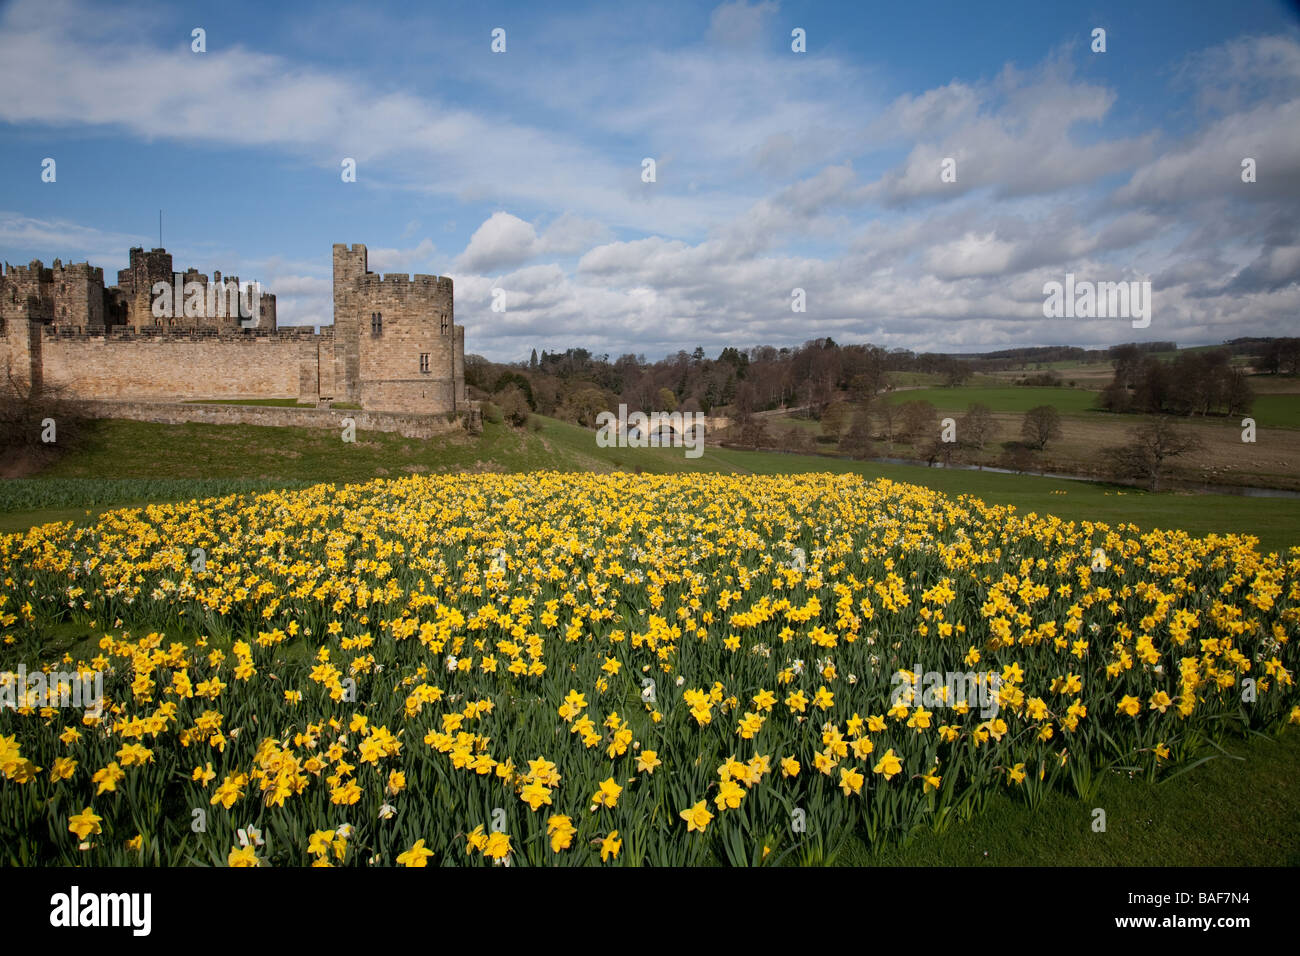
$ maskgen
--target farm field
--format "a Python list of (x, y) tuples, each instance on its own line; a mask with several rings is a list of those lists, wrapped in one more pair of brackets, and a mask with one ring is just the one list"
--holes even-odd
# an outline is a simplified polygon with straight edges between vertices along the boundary
[(1038, 405), (1054, 405), (1061, 414), (1080, 414), (1094, 410), (1098, 392), (1079, 388), (1010, 386), (1001, 387), (962, 386), (951, 388), (944, 387), (897, 391), (883, 397), (895, 405), (910, 401), (928, 401), (937, 408), (947, 411), (964, 411), (971, 403), (982, 403), (994, 411), (1023, 413)]
[[(860, 852), (962, 853), (961, 844), (902, 841), (924, 830), (943, 840), (953, 824), (1019, 808), (1045, 808), (1044, 825), (1063, 820), (1061, 799), (1093, 801), (1123, 773), (1185, 787), (1234, 732), (1277, 730), (1300, 715), (1294, 682), (1300, 555), (1264, 557), (1249, 542), (1062, 522), (912, 486), (842, 474), (780, 476), (543, 474), (422, 476), (105, 514), (91, 525), (46, 527), (0, 539), (5, 666), (46, 655), (48, 634), (86, 634), (64, 653), (107, 675), (108, 715), (72, 726), (36, 709), (13, 716), (1, 741), (0, 847), (18, 863), (557, 864), (849, 862)], [(1267, 840), (1246, 850), (1273, 860), (1291, 851)], [(252, 826), (265, 842), (241, 848), (233, 833)], [(960, 691), (922, 675), (963, 673)], [(1258, 696), (1243, 706), (1240, 683), (1255, 679)], [(1136, 821), (1126, 820), (1116, 838), (1136, 840)], [(206, 813), (205, 831), (191, 830), (194, 808)], [(190, 548), (206, 550), (204, 566), (190, 564)], [(1170, 855), (1194, 852), (1185, 834)], [(1031, 851), (1011, 840), (1006, 855)]]
[[(932, 403), (940, 416), (959, 420), (971, 404), (980, 403), (992, 410), (995, 432), (982, 450), (961, 448), (961, 463), (1006, 467), (1003, 443), (1020, 439), (1024, 412), (1040, 404), (1055, 407), (1061, 416), (1061, 434), (1034, 456), (1032, 471), (1107, 478), (1104, 454), (1107, 447), (1124, 444), (1133, 430), (1154, 418), (1150, 416), (1109, 414), (1096, 408), (1097, 392), (1076, 387), (962, 386), (900, 389), (879, 398), (896, 406), (917, 400)], [(1300, 396), (1295, 380), (1257, 376), (1252, 381), (1262, 385), (1250, 415), (1257, 431), (1254, 443), (1242, 442), (1243, 418), (1216, 416), (1178, 419), (1177, 427), (1198, 437), (1201, 448), (1171, 462), (1170, 478), (1184, 487), (1237, 486), (1300, 490)], [(916, 444), (901, 438), (889, 443), (878, 405), (874, 405), (873, 455), (886, 458), (925, 459), (929, 436)], [(821, 423), (796, 412), (769, 418), (769, 425), (779, 432), (791, 428), (810, 437), (822, 436)], [(821, 444), (822, 451), (834, 452), (835, 444)]]
[(1257, 395), (1251, 413), (1261, 427), (1266, 426), (1300, 428), (1300, 393), (1289, 392), (1285, 393), (1262, 393)]
[[(1251, 486), (1289, 490), (1300, 490), (1300, 429), (1267, 425), (1257, 419), (1257, 441), (1251, 444), (1241, 442), (1241, 423), (1219, 418), (1178, 423), (1181, 428), (1200, 437), (1202, 448), (1177, 461), (1169, 474), (1195, 489), (1199, 486)], [(1044, 451), (1037, 454), (1032, 469), (1050, 473), (1106, 478), (1103, 449), (1126, 442), (1129, 432), (1147, 420), (1140, 416), (1118, 416), (1096, 413), (1078, 417), (1062, 417), (1060, 437), (1052, 440)], [(982, 452), (963, 450), (961, 462), (1004, 467), (1002, 443), (1020, 438), (1023, 414), (993, 412), (994, 436)], [(883, 457), (925, 459), (925, 443), (912, 444), (901, 439), (891, 444), (877, 432), (872, 454)], [(811, 436), (820, 435), (820, 423), (804, 418), (788, 417), (772, 421), (778, 432), (792, 426)], [(961, 421), (959, 410), (940, 411)], [(836, 445), (819, 446), (832, 452)]]

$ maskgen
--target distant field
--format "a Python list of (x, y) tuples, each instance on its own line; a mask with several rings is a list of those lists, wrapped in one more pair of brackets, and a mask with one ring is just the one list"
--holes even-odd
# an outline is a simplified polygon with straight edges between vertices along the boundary
[[(1099, 390), (1113, 378), (1113, 367), (1107, 363), (1080, 364), (1066, 361), (1046, 363), (1040, 368), (1013, 369), (990, 373), (987, 377), (991, 384), (1010, 382), (1051, 370), (1057, 374), (1064, 386), (1073, 381), (1078, 387)], [(968, 384), (979, 384), (973, 378)]]
[[(851, 461), (818, 456), (708, 448), (700, 459), (687, 459), (682, 448), (598, 448), (591, 430), (545, 418), (541, 432), (512, 430), (502, 425), (486, 425), (482, 436), (416, 441), (389, 434), (359, 432), (356, 444), (345, 445), (330, 431), (196, 424), (170, 426), (128, 421), (98, 422), (91, 444), (58, 463), (49, 477), (82, 478), (81, 482), (47, 482), (46, 478), (0, 480), (0, 532), (21, 530), (36, 523), (85, 519), (87, 511), (232, 492), (247, 480), (246, 491), (318, 482), (357, 483), (378, 476), (400, 477), (414, 473), (499, 470), (611, 471), (616, 469), (652, 472), (707, 471), (763, 474), (825, 472), (848, 472), (927, 486), (953, 495), (972, 494), (991, 502), (1077, 521), (1132, 522), (1143, 528), (1179, 528), (1196, 535), (1235, 532), (1256, 535), (1267, 550), (1300, 545), (1300, 499), (1265, 499), (1230, 495), (1152, 494), (1108, 485), (1020, 475)], [(1257, 452), (1275, 454), (1266, 442)]]
[[(939, 387), (944, 386), (944, 376), (936, 373), (891, 371), (884, 374), (885, 381), (896, 388)], [(999, 385), (999, 378), (993, 375), (978, 373), (971, 376), (967, 381), (967, 385)]]
[(1300, 393), (1276, 393), (1272, 394), (1257, 394), (1251, 414), (1256, 419), (1258, 428), (1275, 427), (1300, 428)]
[(996, 374), (1018, 376), (1034, 374), (1036, 372), (1048, 370), (1054, 370), (1063, 374), (1067, 371), (1078, 370), (1104, 370), (1109, 373), (1113, 370), (1109, 361), (1101, 362), (1085, 363), (1072, 359), (1045, 362), (1028, 362), (1024, 368), (1014, 368)]
[(994, 411), (1023, 412), (1040, 405), (1053, 405), (1063, 414), (1081, 414), (1095, 408), (1097, 392), (1082, 389), (1062, 387), (976, 386), (962, 386), (954, 388), (929, 388), (889, 393), (885, 399), (895, 404), (911, 401), (928, 401), (941, 410), (964, 410), (972, 403), (982, 403)]
[(1257, 395), (1284, 393), (1289, 394), (1300, 394), (1300, 377), (1292, 376), (1261, 374), (1251, 375), (1249, 381)]

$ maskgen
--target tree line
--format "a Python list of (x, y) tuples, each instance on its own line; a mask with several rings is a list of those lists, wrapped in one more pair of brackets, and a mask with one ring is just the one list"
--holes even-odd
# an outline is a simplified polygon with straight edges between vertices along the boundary
[(1255, 395), (1244, 368), (1232, 364), (1229, 349), (1178, 352), (1171, 361), (1164, 361), (1131, 345), (1124, 345), (1111, 349), (1114, 377), (1098, 398), (1099, 407), (1109, 411), (1184, 416), (1226, 415), (1231, 416), (1248, 413), (1253, 404)]

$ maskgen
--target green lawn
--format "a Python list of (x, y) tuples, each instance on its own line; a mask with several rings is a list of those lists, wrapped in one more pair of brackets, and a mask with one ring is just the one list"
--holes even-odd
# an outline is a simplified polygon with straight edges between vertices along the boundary
[[(1223, 753), (1195, 768), (1159, 784), (1113, 772), (1092, 800), (1084, 801), (1072, 794), (1053, 792), (1034, 810), (1004, 791), (995, 795), (981, 813), (940, 833), (924, 829), (905, 841), (873, 853), (859, 840), (848, 843), (837, 862), (842, 865), (912, 866), (1300, 866), (1300, 733), (1291, 728), (1278, 736), (1222, 740)], [(1106, 832), (1093, 832), (1094, 809), (1105, 810)]]
[(1008, 386), (1000, 387), (963, 386), (952, 388), (932, 388), (898, 391), (886, 395), (886, 400), (894, 404), (912, 401), (928, 401), (941, 410), (963, 411), (972, 403), (982, 403), (993, 411), (1012, 412), (1023, 412), (1040, 405), (1053, 405), (1063, 414), (1081, 414), (1094, 409), (1098, 395), (1095, 391), (1064, 387), (1030, 387)]

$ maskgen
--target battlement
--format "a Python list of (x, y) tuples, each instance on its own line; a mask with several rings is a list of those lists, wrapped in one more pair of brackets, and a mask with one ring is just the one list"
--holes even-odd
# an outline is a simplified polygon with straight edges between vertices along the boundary
[(3, 274), (6, 278), (19, 279), (34, 279), (39, 282), (47, 283), (53, 281), (53, 269), (46, 267), (40, 259), (34, 259), (27, 265), (15, 265), (7, 264)]
[(364, 290), (394, 292), (417, 290), (451, 294), (453, 287), (452, 278), (420, 274), (412, 275), (405, 273), (386, 273), (382, 275), (374, 273), (368, 273), (358, 277), (359, 287)]
[(53, 270), (60, 280), (68, 279), (93, 282), (103, 285), (103, 267), (91, 267), (88, 262), (74, 263), (63, 265), (56, 258)]
[(60, 259), (56, 258), (51, 267), (46, 267), (41, 260), (33, 260), (26, 266), (7, 265), (7, 269), (0, 266), (0, 277), (25, 278), (34, 278), (41, 283), (48, 283), (56, 280), (65, 281), (69, 279), (83, 279), (87, 281), (103, 281), (103, 267), (93, 267), (86, 262), (64, 264)]
[[(164, 249), (131, 248), (128, 267), (117, 272), (118, 284), (106, 287), (102, 267), (59, 261), (0, 267), (0, 367), (17, 368), (26, 380), (54, 384), (83, 399), (142, 400), (291, 397), (314, 403), (324, 399), (359, 403), (367, 410), (425, 414), (456, 412), (466, 400), (463, 357), (464, 329), (453, 322), (453, 279), (445, 275), (369, 272), (367, 246), (356, 243), (333, 245), (334, 325), (278, 327), (276, 294), (261, 291), (254, 317), (240, 317), (246, 310), (239, 277), (173, 267), (173, 256)], [(232, 286), (240, 308), (230, 309)], [(201, 302), (194, 294), (194, 286), (205, 287)]]
[[(138, 330), (128, 326), (92, 327), (60, 327), (46, 324), (42, 326), (45, 339), (91, 339), (103, 341), (171, 341), (182, 342), (200, 339), (218, 339), (224, 342), (295, 341), (315, 339), (318, 334), (313, 326), (298, 326), (282, 327), (274, 330), (250, 327), (237, 329), (225, 328), (143, 327)], [(332, 338), (332, 331), (326, 337)]]
[(163, 248), (156, 248), (147, 252), (141, 247), (132, 247), (129, 252), (129, 269), (121, 271), (133, 273), (142, 272), (152, 275), (172, 272), (172, 256)]
[[(239, 276), (223, 276), (220, 270), (214, 270), (211, 277), (194, 267), (190, 267), (185, 272), (180, 274), (180, 281), (185, 284), (194, 283), (206, 287), (210, 284), (224, 288), (241, 288), (241, 281)], [(263, 293), (264, 297), (269, 293)]]

